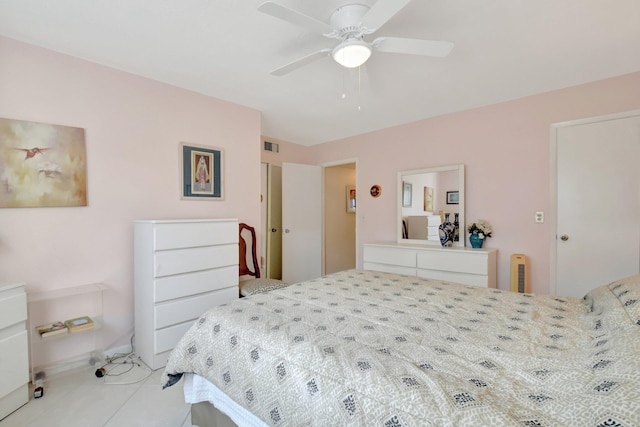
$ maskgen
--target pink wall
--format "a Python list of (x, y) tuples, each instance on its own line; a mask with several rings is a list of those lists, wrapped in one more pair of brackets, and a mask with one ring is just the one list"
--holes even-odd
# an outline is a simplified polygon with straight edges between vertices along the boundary
[[(133, 295), (132, 224), (135, 219), (202, 218), (234, 217), (249, 223), (260, 224), (260, 162), (322, 163), (358, 158), (358, 194), (366, 195), (371, 184), (381, 184), (383, 193), (377, 200), (367, 196), (358, 197), (358, 247), (360, 263), (363, 242), (395, 239), (396, 172), (402, 170), (457, 163), (466, 164), (467, 221), (482, 218), (492, 223), (495, 235), (487, 244), (499, 249), (499, 287), (508, 288), (509, 255), (522, 252), (531, 256), (533, 291), (548, 292), (550, 238), (547, 224), (534, 224), (534, 211), (549, 211), (549, 128), (552, 123), (640, 108), (640, 73), (633, 74), (387, 129), (309, 148), (282, 142), (280, 155), (261, 154), (260, 115), (258, 111), (0, 37), (0, 117), (80, 127), (86, 129), (88, 168), (88, 207), (69, 208), (0, 209), (0, 280), (6, 282), (25, 281), (29, 290), (44, 290), (95, 282), (105, 282), (111, 289), (106, 295), (107, 346), (127, 343), (133, 328)], [(185, 142), (223, 148), (225, 156), (225, 201), (181, 201), (179, 197), (179, 142)]]
[(267, 163), (276, 165), (280, 165), (284, 162), (306, 164), (315, 164), (311, 151), (308, 147), (293, 143), (263, 136), (262, 141), (267, 141), (279, 144), (279, 152), (277, 153), (265, 151), (263, 149), (263, 142), (261, 142), (260, 151), (261, 149), (261, 159), (262, 163)]
[(525, 253), (530, 257), (532, 288), (534, 292), (547, 293), (549, 289), (550, 255), (549, 223), (535, 224), (534, 216), (535, 211), (544, 211), (550, 219), (550, 126), (554, 123), (636, 109), (640, 109), (640, 72), (623, 76), (421, 121), (316, 146), (312, 150), (317, 163), (358, 158), (358, 194), (366, 195), (373, 184), (382, 185), (382, 196), (376, 199), (368, 196), (358, 198), (358, 240), (359, 262), (362, 266), (362, 243), (396, 239), (396, 175), (398, 171), (458, 163), (466, 164), (466, 222), (484, 218), (492, 224), (494, 233), (485, 245), (499, 249), (498, 270), (499, 288), (509, 288), (509, 264), (511, 253)]
[[(139, 219), (202, 218), (237, 218), (248, 223), (260, 224), (259, 186), (260, 180), (260, 111), (222, 101), (157, 82), (0, 37), (0, 117), (85, 128), (88, 171), (88, 206), (73, 208), (0, 209), (0, 280), (4, 282), (25, 282), (28, 290), (45, 290), (103, 281), (111, 289), (106, 295), (105, 310), (107, 326), (106, 346), (128, 343), (133, 327), (133, 221)], [(225, 201), (182, 201), (179, 196), (180, 178), (179, 146), (181, 142), (223, 148)]]

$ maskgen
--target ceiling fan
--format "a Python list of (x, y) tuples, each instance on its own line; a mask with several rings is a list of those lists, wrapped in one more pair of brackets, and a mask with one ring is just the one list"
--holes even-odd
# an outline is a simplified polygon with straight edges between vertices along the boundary
[(323, 35), (341, 41), (336, 47), (323, 49), (305, 56), (271, 72), (274, 76), (281, 76), (319, 59), (331, 55), (334, 60), (341, 65), (348, 68), (355, 68), (360, 66), (368, 60), (372, 51), (440, 57), (445, 57), (450, 53), (454, 46), (452, 42), (393, 37), (379, 37), (370, 42), (366, 41), (365, 37), (375, 32), (412, 0), (378, 0), (371, 7), (362, 4), (354, 3), (345, 4), (337, 8), (332, 12), (329, 24), (295, 10), (271, 1), (264, 2), (258, 7), (259, 11)]

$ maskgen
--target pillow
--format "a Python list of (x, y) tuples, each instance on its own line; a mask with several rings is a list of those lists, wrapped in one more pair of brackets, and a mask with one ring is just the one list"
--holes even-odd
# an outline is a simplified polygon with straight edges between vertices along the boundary
[(627, 326), (631, 323), (640, 326), (640, 274), (623, 279), (615, 281), (607, 285), (601, 286), (592, 290), (585, 295), (584, 300), (587, 310), (590, 314), (587, 319), (594, 322), (594, 329), (602, 331), (612, 330), (621, 326)]
[(615, 296), (627, 314), (636, 325), (640, 326), (640, 275), (636, 275), (613, 282), (608, 287)]

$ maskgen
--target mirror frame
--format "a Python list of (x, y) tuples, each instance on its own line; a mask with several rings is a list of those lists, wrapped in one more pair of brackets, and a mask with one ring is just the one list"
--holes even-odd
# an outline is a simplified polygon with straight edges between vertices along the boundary
[(401, 171), (397, 173), (397, 200), (396, 204), (397, 208), (397, 242), (400, 244), (414, 244), (428, 246), (437, 246), (441, 247), (440, 241), (431, 240), (407, 239), (402, 239), (402, 219), (403, 197), (403, 186), (404, 176), (428, 173), (451, 171), (458, 171), (458, 181), (459, 201), (458, 205), (459, 213), (459, 234), (460, 238), (458, 242), (455, 242), (453, 246), (462, 247), (466, 246), (466, 235), (465, 208), (465, 168), (464, 164), (450, 165), (420, 169)]

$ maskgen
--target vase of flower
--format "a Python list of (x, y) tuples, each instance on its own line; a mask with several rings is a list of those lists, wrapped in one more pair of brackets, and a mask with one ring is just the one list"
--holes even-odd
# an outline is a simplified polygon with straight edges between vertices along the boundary
[(479, 220), (473, 223), (472, 223), (467, 226), (467, 230), (469, 233), (469, 240), (471, 244), (472, 248), (482, 248), (485, 239), (492, 236), (492, 231), (491, 227), (487, 222), (482, 220)]
[(482, 248), (484, 242), (484, 238), (479, 237), (479, 233), (472, 233), (474, 234), (470, 234), (469, 238), (472, 248)]

